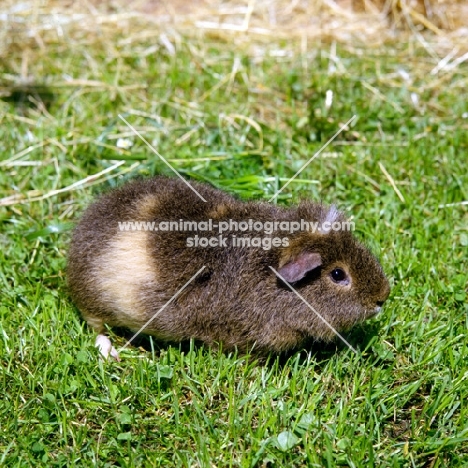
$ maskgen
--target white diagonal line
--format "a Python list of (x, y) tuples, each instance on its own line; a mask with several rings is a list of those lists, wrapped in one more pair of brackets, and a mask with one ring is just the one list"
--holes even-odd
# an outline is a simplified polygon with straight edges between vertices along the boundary
[(119, 351), (119, 352), (123, 350), (143, 331), (173, 300), (175, 300), (182, 292), (198, 275), (206, 266), (204, 266), (198, 270), (185, 284), (180, 290), (176, 292), (176, 294), (153, 315), (153, 317), (144, 324), (127, 342)]
[(154, 153), (185, 183), (193, 192), (197, 194), (200, 199), (205, 202), (207, 201), (187, 180), (183, 178), (179, 172), (155, 149), (128, 121), (120, 114), (117, 116), (138, 136)]
[(464, 205), (468, 205), (468, 199), (467, 201), (463, 201), (454, 203), (442, 204), (438, 205), (439, 208), (451, 207), (455, 206)]
[(346, 122), (315, 154), (297, 171), (295, 175), (288, 180), (288, 182), (279, 189), (272, 198), (267, 201), (270, 202), (275, 199), (310, 163), (319, 155), (352, 121), (356, 119), (357, 115), (353, 115), (353, 117)]
[(270, 265), (269, 267), (289, 288), (293, 292), (323, 321), (323, 323), (335, 333), (351, 350), (358, 354), (358, 352), (339, 332), (332, 326), (317, 312), (314, 307), (309, 304), (287, 281), (272, 267)]

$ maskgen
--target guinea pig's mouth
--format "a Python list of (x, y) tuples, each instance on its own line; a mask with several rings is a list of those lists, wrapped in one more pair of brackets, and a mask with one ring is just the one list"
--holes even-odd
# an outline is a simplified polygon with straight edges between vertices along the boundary
[(375, 308), (368, 311), (367, 310), (367, 315), (366, 319), (370, 319), (375, 317), (376, 316), (381, 312), (382, 308), (381, 306), (376, 306)]

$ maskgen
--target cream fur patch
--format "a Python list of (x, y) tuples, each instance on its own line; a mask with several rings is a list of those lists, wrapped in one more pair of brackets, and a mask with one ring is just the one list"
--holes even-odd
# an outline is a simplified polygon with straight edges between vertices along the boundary
[(208, 218), (215, 219), (220, 219), (225, 218), (227, 214), (229, 209), (228, 208), (225, 204), (218, 204), (213, 210), (209, 212), (208, 217)]
[(159, 203), (155, 195), (150, 194), (141, 199), (138, 203), (137, 208), (138, 217), (143, 220), (149, 221), (155, 216)]
[(115, 310), (117, 316), (121, 316), (123, 324), (130, 327), (134, 324), (137, 326), (146, 320), (146, 316), (139, 299), (141, 287), (156, 282), (156, 276), (147, 247), (148, 233), (143, 231), (131, 231), (129, 232), (119, 232), (113, 241), (97, 260), (94, 272), (97, 282), (105, 299)]

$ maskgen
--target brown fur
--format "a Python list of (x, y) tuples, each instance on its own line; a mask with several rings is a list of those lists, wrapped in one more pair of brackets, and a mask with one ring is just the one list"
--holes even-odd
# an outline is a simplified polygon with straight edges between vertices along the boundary
[[(342, 214), (320, 204), (303, 202), (297, 207), (285, 208), (265, 203), (240, 201), (225, 193), (205, 184), (191, 183), (207, 200), (206, 204), (179, 179), (156, 177), (134, 181), (104, 195), (88, 208), (74, 232), (68, 259), (68, 279), (71, 295), (88, 323), (98, 331), (102, 331), (102, 325), (123, 326), (136, 330), (157, 313), (162, 306), (204, 265), (204, 270), (144, 331), (164, 340), (179, 341), (192, 338), (211, 344), (222, 342), (225, 349), (237, 348), (244, 350), (253, 346), (260, 352), (279, 352), (296, 348), (310, 338), (329, 340), (334, 338), (334, 333), (291, 291), (275, 275), (268, 266), (287, 275), (299, 271), (303, 277), (292, 285), (337, 331), (345, 330), (375, 314), (377, 306), (385, 301), (389, 293), (389, 284), (376, 258), (347, 231), (332, 231), (325, 233), (297, 232), (293, 234), (281, 231), (270, 236), (290, 239), (290, 247), (254, 248), (224, 247), (188, 248), (185, 240), (196, 232), (119, 231), (117, 221), (204, 221), (210, 218), (221, 220), (291, 221), (303, 219), (309, 221), (344, 220)], [(349, 284), (335, 284), (329, 273), (337, 266), (349, 273)], [(264, 237), (264, 232), (237, 232), (222, 235)], [(219, 232), (197, 232), (203, 237), (217, 237)], [(322, 260), (320, 266), (315, 268), (316, 257)]]

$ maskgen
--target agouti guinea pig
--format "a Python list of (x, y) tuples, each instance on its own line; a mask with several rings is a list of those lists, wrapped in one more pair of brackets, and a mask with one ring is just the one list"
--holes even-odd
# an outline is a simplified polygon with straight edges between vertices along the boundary
[(333, 207), (307, 201), (288, 208), (262, 202), (245, 202), (206, 184), (190, 182), (191, 188), (178, 178), (155, 177), (135, 180), (105, 194), (90, 206), (75, 229), (70, 247), (67, 271), (69, 289), (73, 300), (90, 326), (98, 332), (97, 345), (105, 356), (119, 357), (104, 332), (104, 325), (126, 327), (135, 331), (147, 324), (143, 332), (164, 341), (177, 342), (194, 338), (210, 345), (222, 344), (223, 349), (253, 350), (262, 354), (296, 349), (311, 339), (330, 341), (339, 333), (378, 313), (389, 294), (389, 283), (379, 263), (369, 250), (354, 238), (344, 216)]

